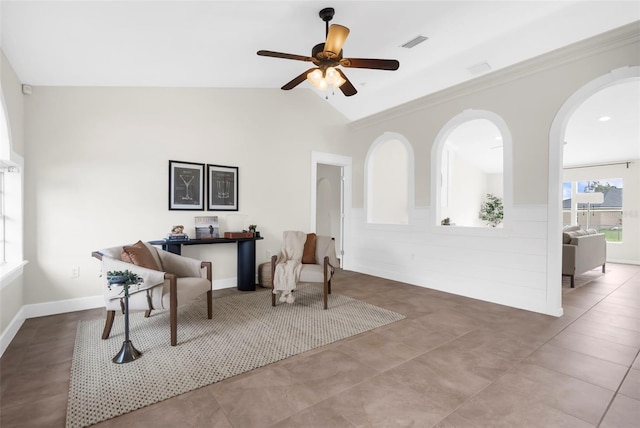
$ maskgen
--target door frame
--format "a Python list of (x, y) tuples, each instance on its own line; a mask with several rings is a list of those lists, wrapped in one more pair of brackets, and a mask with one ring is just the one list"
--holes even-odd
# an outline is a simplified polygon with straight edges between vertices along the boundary
[(341, 199), (342, 215), (341, 240), (343, 253), (339, 255), (342, 269), (348, 269), (349, 265), (349, 239), (352, 198), (352, 158), (347, 156), (339, 155), (328, 153), (312, 151), (311, 156), (311, 188), (310, 231), (316, 232), (317, 208), (317, 172), (318, 164), (328, 165), (342, 167), (342, 192)]

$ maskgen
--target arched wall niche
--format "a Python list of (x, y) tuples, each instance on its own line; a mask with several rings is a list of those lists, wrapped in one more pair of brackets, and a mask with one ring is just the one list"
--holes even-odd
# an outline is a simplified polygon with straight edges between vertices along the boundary
[(401, 134), (390, 132), (386, 132), (375, 140), (370, 147), (365, 160), (365, 202), (367, 223), (376, 224), (399, 225), (408, 225), (413, 211), (415, 198), (414, 191), (415, 186), (414, 177), (414, 153), (413, 148), (407, 139)]

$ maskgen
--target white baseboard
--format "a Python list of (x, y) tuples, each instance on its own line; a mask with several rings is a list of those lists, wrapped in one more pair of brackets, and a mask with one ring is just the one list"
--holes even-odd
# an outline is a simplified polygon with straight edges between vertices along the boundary
[[(88, 297), (33, 304), (23, 305), (14, 317), (7, 328), (3, 331), (0, 337), (0, 356), (2, 355), (13, 339), (26, 319), (72, 312), (104, 307), (104, 297), (100, 295)], [(229, 278), (212, 281), (212, 290), (218, 290), (236, 287), (237, 283), (237, 278)]]
[(608, 258), (607, 263), (631, 264), (632, 265), (640, 265), (640, 261), (635, 260), (615, 259), (609, 259)]
[(0, 337), (0, 355), (1, 357), (21, 327), (25, 320), (24, 311), (22, 307), (17, 313), (9, 324), (7, 328), (3, 331)]

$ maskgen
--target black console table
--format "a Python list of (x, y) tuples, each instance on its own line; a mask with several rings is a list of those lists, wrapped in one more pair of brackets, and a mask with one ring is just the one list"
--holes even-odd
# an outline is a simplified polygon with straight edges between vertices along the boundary
[(193, 239), (182, 241), (177, 241), (161, 240), (149, 241), (149, 245), (161, 245), (163, 250), (171, 252), (180, 255), (182, 245), (189, 245), (219, 244), (230, 243), (237, 243), (237, 289), (243, 291), (255, 291), (256, 256), (255, 247), (255, 241), (264, 239), (261, 237), (256, 237), (252, 238), (224, 238), (202, 239)]

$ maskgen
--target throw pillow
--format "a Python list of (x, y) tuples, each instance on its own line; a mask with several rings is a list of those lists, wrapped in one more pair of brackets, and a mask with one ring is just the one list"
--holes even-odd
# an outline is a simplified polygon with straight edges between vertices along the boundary
[(161, 271), (161, 269), (156, 262), (150, 250), (140, 241), (139, 241), (131, 246), (124, 246), (121, 255), (121, 260), (138, 266), (159, 271)]
[(302, 261), (303, 264), (316, 264), (316, 233), (311, 233), (307, 235), (304, 247)]
[(567, 232), (579, 230), (581, 229), (581, 226), (577, 225), (569, 225), (571, 226), (566, 226), (563, 228), (563, 232)]

